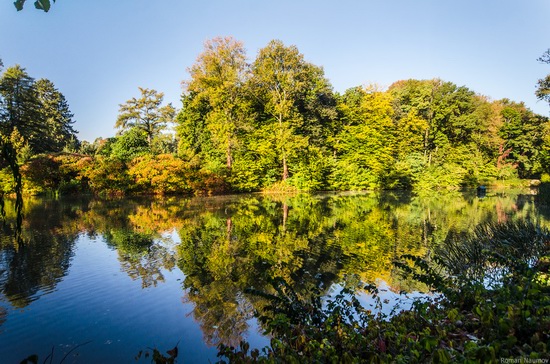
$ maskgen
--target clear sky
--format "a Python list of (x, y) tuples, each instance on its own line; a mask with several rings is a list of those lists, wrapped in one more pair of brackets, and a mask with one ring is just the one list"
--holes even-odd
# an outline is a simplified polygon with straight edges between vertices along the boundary
[(114, 136), (119, 104), (139, 95), (138, 86), (152, 88), (165, 93), (165, 100), (180, 108), (181, 81), (188, 78), (187, 68), (194, 63), (206, 40), (218, 36), (232, 36), (244, 43), (250, 60), (272, 39), (279, 39), (288, 45), (296, 45), (308, 61), (323, 67), (335, 90), (341, 93), (350, 87), (372, 83), (387, 86), (400, 79), (422, 79), (441, 78), (495, 99), (506, 98), (522, 102), (538, 114), (549, 115), (550, 107), (534, 97), (536, 81), (550, 72), (550, 66), (535, 61), (550, 45), (550, 0), (279, 0), (188, 0), (57, 0), (48, 14), (34, 9), (32, 0), (21, 13), (16, 11), (11, 0), (0, 2), (0, 56), (6, 67), (20, 63), (33, 78), (49, 78), (65, 96), (74, 114), (80, 139), (92, 141), (97, 137)]

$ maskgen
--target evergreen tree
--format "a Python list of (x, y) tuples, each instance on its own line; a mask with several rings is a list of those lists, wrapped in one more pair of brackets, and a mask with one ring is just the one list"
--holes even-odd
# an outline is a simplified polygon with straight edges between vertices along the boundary
[(3, 100), (3, 108), (2, 119), (0, 123), (1, 131), (2, 135), (9, 136), (16, 130), (22, 135), (25, 140), (31, 147), (33, 151), (38, 152), (43, 150), (45, 146), (43, 142), (42, 137), (47, 131), (46, 125), (41, 122), (40, 103), (38, 100), (38, 94), (34, 80), (27, 73), (24, 68), (17, 65), (6, 70), (0, 79), (0, 94)]
[(57, 90), (52, 82), (46, 79), (41, 79), (36, 82), (37, 95), (40, 106), (40, 115), (48, 132), (44, 137), (45, 151), (53, 151), (57, 152), (62, 151), (64, 147), (69, 146), (78, 147), (76, 132), (73, 128), (74, 120), (68, 104), (64, 96)]

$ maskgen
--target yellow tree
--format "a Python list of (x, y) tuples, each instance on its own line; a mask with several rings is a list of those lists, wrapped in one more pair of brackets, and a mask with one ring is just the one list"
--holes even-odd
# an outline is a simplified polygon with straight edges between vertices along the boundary
[(322, 70), (305, 61), (302, 55), (295, 46), (286, 47), (280, 40), (273, 40), (265, 47), (261, 49), (252, 67), (252, 86), (255, 94), (262, 105), (264, 112), (272, 118), (264, 123), (273, 130), (274, 144), (283, 167), (282, 179), (286, 180), (289, 176), (288, 161), (289, 156), (296, 153), (307, 145), (307, 136), (301, 135), (295, 130), (302, 122), (303, 115), (301, 115), (298, 106), (308, 87), (314, 85), (313, 81), (317, 75), (322, 76)]
[(217, 37), (205, 42), (204, 50), (198, 57), (194, 65), (188, 69), (191, 78), (183, 82), (185, 93), (189, 100), (187, 107), (191, 109), (202, 109), (201, 115), (215, 148), (225, 154), (225, 163), (228, 169), (231, 170), (234, 158), (234, 151), (237, 147), (239, 142), (239, 133), (247, 128), (249, 122), (250, 108), (245, 96), (243, 86), (248, 76), (249, 70), (246, 60), (246, 52), (242, 43), (230, 37)]

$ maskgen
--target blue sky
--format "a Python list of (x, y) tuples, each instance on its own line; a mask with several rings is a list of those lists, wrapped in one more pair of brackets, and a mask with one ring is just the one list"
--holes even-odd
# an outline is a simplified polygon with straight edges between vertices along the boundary
[(80, 139), (92, 141), (97, 137), (114, 136), (119, 104), (139, 94), (138, 86), (152, 88), (165, 93), (165, 100), (180, 108), (181, 81), (188, 78), (187, 68), (194, 63), (206, 40), (218, 36), (232, 36), (244, 43), (250, 60), (272, 39), (279, 39), (288, 45), (296, 45), (308, 61), (323, 67), (335, 90), (341, 93), (350, 87), (374, 83), (385, 87), (400, 79), (422, 79), (441, 78), (495, 99), (505, 98), (521, 101), (538, 114), (549, 115), (550, 107), (534, 97), (536, 81), (550, 72), (550, 66), (535, 61), (550, 45), (550, 1), (546, 0), (333, 0), (214, 0), (206, 1), (164, 0), (57, 0), (48, 14), (35, 9), (31, 0), (23, 11), (17, 13), (11, 0), (3, 0), (0, 5), (0, 57), (6, 66), (21, 64), (33, 78), (49, 78), (66, 97), (74, 114)]

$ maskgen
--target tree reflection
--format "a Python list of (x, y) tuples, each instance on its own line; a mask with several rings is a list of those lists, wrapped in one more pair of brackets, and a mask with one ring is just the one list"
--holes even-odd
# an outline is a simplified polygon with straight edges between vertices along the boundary
[[(78, 233), (67, 228), (67, 222), (75, 218), (74, 211), (71, 206), (55, 201), (49, 201), (46, 208), (47, 214), (37, 200), (31, 200), (25, 205), (23, 222), (20, 237), (14, 241), (7, 238), (13, 236), (10, 231), (3, 230), (1, 262), (0, 286), (3, 294), (14, 307), (21, 308), (25, 307), (36, 298), (36, 293), (40, 290), (51, 291), (60, 280), (67, 272), (73, 253), (73, 247)], [(7, 218), (14, 218), (15, 211), (10, 209), (9, 203), (7, 203)], [(3, 226), (14, 226), (9, 223)]]
[(411, 291), (424, 288), (420, 284), (402, 276), (392, 263), (405, 253), (428, 258), (435, 247), (442, 243), (449, 234), (468, 231), (477, 224), (497, 220), (501, 209), (511, 216), (524, 218), (532, 212), (534, 202), (526, 195), (517, 195), (512, 198), (495, 195), (491, 198), (479, 199), (472, 195), (446, 194), (419, 196), (392, 194), (377, 195), (293, 196), (255, 196), (220, 202), (219, 207), (195, 212), (190, 216), (184, 217), (179, 231), (181, 240), (178, 265), (185, 274), (186, 302), (194, 302), (193, 316), (200, 322), (207, 342), (213, 346), (221, 342), (236, 346), (248, 329), (247, 322), (253, 308), (257, 310), (268, 303), (257, 297), (246, 296), (243, 292), (250, 287), (266, 292), (273, 291), (268, 282), (274, 278), (280, 278), (289, 283), (300, 297), (307, 297), (314, 289), (326, 293), (332, 284), (341, 283), (346, 275), (357, 275), (364, 283), (383, 279), (393, 291)]
[(194, 305), (192, 315), (200, 323), (206, 342), (212, 346), (221, 343), (237, 345), (246, 335), (253, 312), (269, 304), (263, 298), (244, 294), (249, 287), (273, 293), (271, 282), (275, 278), (283, 278), (302, 299), (314, 291), (325, 293), (335, 284), (342, 284), (346, 276), (355, 275), (362, 281), (371, 283), (381, 279), (394, 291), (413, 291), (423, 288), (417, 283), (402, 277), (392, 263), (404, 253), (428, 258), (434, 254), (435, 248), (453, 234), (461, 234), (482, 223), (516, 218), (545, 220), (535, 208), (533, 196), (526, 194), (489, 194), (481, 200), (473, 194), (442, 194), (423, 196), (394, 193), (383, 193), (378, 195), (360, 194), (274, 196), (250, 195), (201, 198), (131, 199), (112, 200), (68, 199), (31, 199), (26, 202), (20, 241), (13, 241), (13, 224), (5, 222), (14, 218), (14, 210), (7, 200), (5, 220), (0, 231), (0, 290), (13, 307), (24, 307), (37, 298), (38, 291), (49, 292), (66, 275), (80, 234), (102, 238), (108, 247), (117, 251), (122, 270), (130, 277), (141, 282), (143, 288), (156, 286), (165, 281), (165, 272), (178, 267), (185, 275), (183, 300)]
[(170, 247), (170, 241), (162, 238), (162, 233), (170, 230), (177, 226), (177, 218), (171, 214), (170, 204), (160, 200), (135, 200), (125, 199), (120, 201), (93, 201), (91, 208), (82, 218), (89, 233), (100, 234), (108, 245), (117, 251), (122, 270), (135, 280), (141, 280), (143, 288), (155, 286), (164, 281), (163, 270), (172, 270), (176, 263), (175, 250)]

